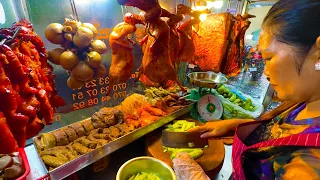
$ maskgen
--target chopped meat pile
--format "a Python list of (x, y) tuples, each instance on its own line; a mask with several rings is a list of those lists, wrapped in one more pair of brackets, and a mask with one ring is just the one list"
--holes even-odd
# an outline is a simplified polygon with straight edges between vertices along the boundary
[(123, 121), (123, 113), (115, 108), (105, 108), (107, 107), (100, 109), (99, 111), (94, 113), (91, 118), (92, 123), (95, 129), (96, 128), (100, 128), (112, 126)]
[[(43, 42), (38, 35), (34, 32), (31, 24), (26, 20), (22, 20), (14, 24), (10, 28), (0, 29), (0, 40), (7, 39), (4, 43), (0, 45), (0, 96), (1, 102), (0, 107), (0, 111), (6, 119), (1, 121), (2, 127), (7, 126), (4, 131), (0, 131), (0, 136), (10, 138), (12, 133), (19, 147), (24, 147), (26, 139), (33, 137), (43, 129), (44, 125), (48, 125), (54, 123), (54, 108), (65, 105), (64, 100), (58, 96), (55, 89), (54, 76), (52, 73), (53, 67), (47, 61), (46, 50)], [(16, 38), (12, 38), (19, 28), (20, 30), (17, 34)], [(0, 143), (2, 144), (7, 139), (3, 138)], [(0, 152), (1, 153), (12, 153), (10, 152)]]

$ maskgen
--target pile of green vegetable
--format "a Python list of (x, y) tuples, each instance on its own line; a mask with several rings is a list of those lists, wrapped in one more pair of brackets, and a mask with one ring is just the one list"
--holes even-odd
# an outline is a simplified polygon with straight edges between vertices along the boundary
[(233, 119), (237, 118), (242, 119), (251, 119), (254, 117), (241, 111), (233, 107), (232, 105), (225, 103), (222, 102), (223, 108), (224, 108), (223, 112), (222, 119)]
[[(162, 147), (164, 148), (164, 152), (171, 152), (170, 158), (173, 159), (176, 157), (177, 153), (181, 152), (185, 152), (189, 154), (192, 157), (190, 158), (196, 159), (203, 155), (203, 149), (201, 148), (178, 148)], [(185, 120), (176, 120), (178, 121), (174, 121), (174, 123), (167, 126), (166, 130), (176, 132), (184, 132), (196, 127), (195, 122), (189, 122)], [(192, 145), (188, 145), (191, 147), (192, 147)]]
[(171, 152), (170, 158), (173, 159), (176, 157), (177, 153), (182, 152), (188, 153), (189, 154), (191, 158), (196, 159), (202, 156), (203, 154), (204, 153), (202, 148), (174, 148), (164, 147), (164, 152)]
[(128, 180), (161, 180), (158, 176), (152, 173), (145, 172), (141, 172), (137, 174), (130, 177)]
[(245, 100), (241, 99), (242, 98), (238, 96), (234, 93), (229, 91), (231, 90), (224, 85), (221, 85), (217, 90), (217, 92), (225, 98), (227, 99), (234, 104), (241, 107), (242, 108), (249, 111), (254, 111), (254, 106), (250, 98), (246, 98)]
[(171, 124), (167, 125), (167, 126), (166, 130), (176, 132), (184, 132), (188, 131), (188, 130), (196, 127), (195, 122), (189, 122), (185, 120), (177, 120), (172, 123), (174, 124)]

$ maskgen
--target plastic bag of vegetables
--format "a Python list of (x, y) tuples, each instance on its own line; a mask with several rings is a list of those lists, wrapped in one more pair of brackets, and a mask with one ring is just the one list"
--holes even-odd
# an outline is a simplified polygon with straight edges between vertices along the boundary
[(264, 109), (263, 105), (256, 100), (254, 99), (250, 96), (242, 93), (232, 86), (228, 85), (222, 85), (216, 90), (212, 90), (212, 91), (219, 99), (221, 101), (224, 108), (223, 117), (223, 119), (248, 118), (255, 118), (259, 117), (262, 113)]

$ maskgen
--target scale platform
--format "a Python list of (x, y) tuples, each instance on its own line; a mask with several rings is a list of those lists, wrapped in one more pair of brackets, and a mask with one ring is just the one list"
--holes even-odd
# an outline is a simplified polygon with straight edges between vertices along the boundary
[(219, 73), (219, 74), (212, 72), (195, 72), (188, 74), (189, 79), (192, 84), (199, 87), (199, 90), (195, 90), (191, 93), (194, 99), (192, 100), (198, 100), (197, 107), (197, 112), (193, 112), (191, 115), (195, 118), (202, 122), (212, 121), (213, 120), (217, 120), (221, 118), (223, 113), (223, 107), (221, 101), (212, 93), (212, 89), (214, 89), (218, 87), (228, 81), (228, 80), (223, 74)]
[(190, 82), (194, 85), (199, 87), (200, 88), (211, 88), (215, 89), (216, 88), (221, 84), (223, 84), (229, 80), (221, 73), (216, 74), (218, 73), (210, 72), (193, 72), (189, 74), (188, 75)]

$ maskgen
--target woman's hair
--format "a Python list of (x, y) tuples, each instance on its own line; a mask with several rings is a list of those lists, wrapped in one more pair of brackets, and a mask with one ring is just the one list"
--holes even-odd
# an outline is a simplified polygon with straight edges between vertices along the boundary
[[(298, 57), (294, 60), (296, 60), (296, 66), (299, 73), (303, 64), (305, 57), (320, 35), (320, 0), (279, 0), (269, 11), (264, 20), (262, 27), (263, 31), (272, 36), (278, 41), (289, 45), (295, 47)], [(259, 119), (262, 120), (268, 120), (272, 119), (283, 112), (291, 107), (297, 103), (291, 102), (285, 102), (281, 104), (281, 105), (274, 109), (261, 115)]]
[(279, 0), (270, 10), (264, 19), (262, 29), (267, 33), (272, 36), (278, 41), (292, 46), (297, 48), (301, 52), (297, 52), (303, 57), (298, 63), (299, 72), (302, 66), (304, 57), (305, 57), (320, 35), (320, 0)]

